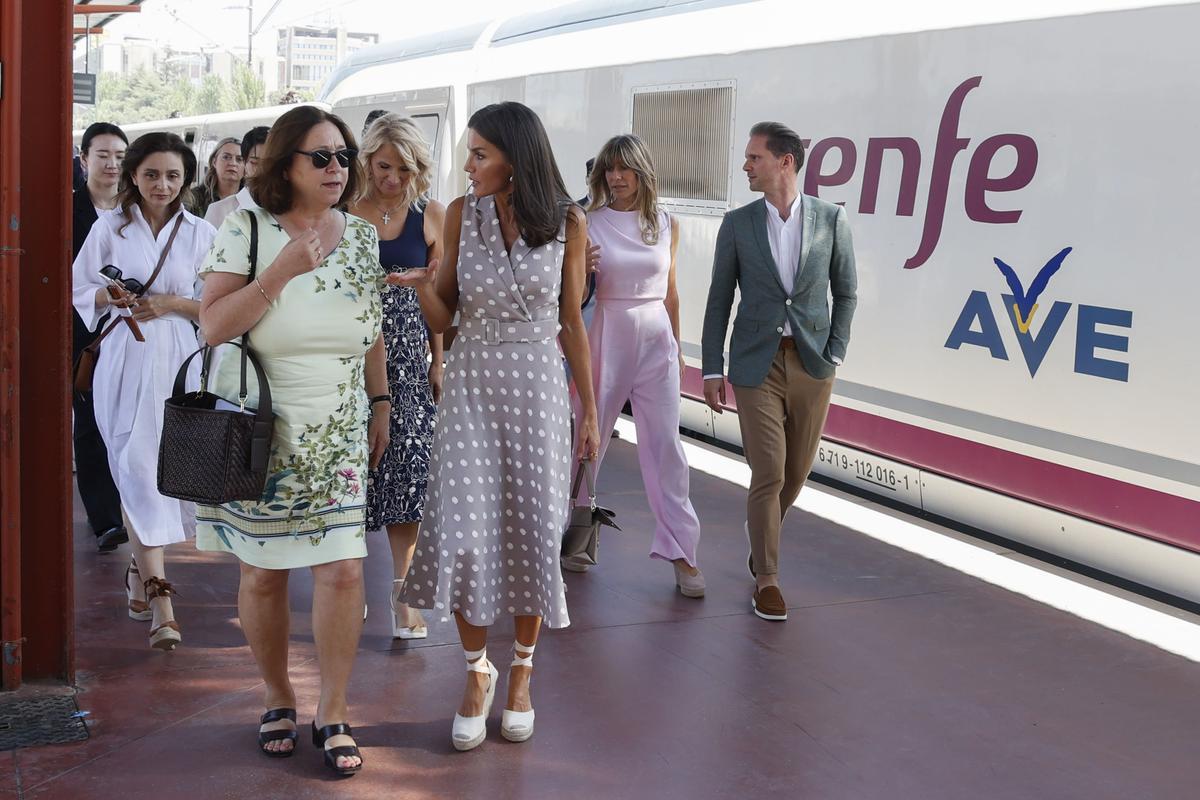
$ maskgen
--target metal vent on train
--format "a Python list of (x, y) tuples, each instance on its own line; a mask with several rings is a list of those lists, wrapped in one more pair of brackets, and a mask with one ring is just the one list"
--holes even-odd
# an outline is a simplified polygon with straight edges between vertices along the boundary
[(648, 145), (655, 162), (660, 197), (663, 202), (725, 210), (729, 197), (730, 148), (734, 91), (731, 82), (650, 87), (634, 91), (632, 131)]

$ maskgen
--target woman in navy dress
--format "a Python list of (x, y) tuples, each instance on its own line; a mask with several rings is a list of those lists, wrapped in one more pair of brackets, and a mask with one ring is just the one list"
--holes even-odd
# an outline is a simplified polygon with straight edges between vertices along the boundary
[[(428, 633), (420, 612), (399, 602), (424, 510), (431, 444), (443, 372), (441, 334), (430, 334), (413, 288), (389, 286), (383, 294), (383, 326), (391, 407), (390, 445), (377, 468), (370, 472), (368, 481), (367, 530), (386, 527), (393, 560), (394, 576), (391, 594), (393, 638), (423, 639)], [(445, 217), (444, 206), (426, 197), (431, 184), (433, 155), (413, 120), (388, 113), (372, 122), (365, 134), (360, 157), (368, 177), (364, 191), (349, 211), (373, 223), (379, 234), (380, 262), (388, 272), (425, 268), (430, 260), (441, 256), (441, 233)]]

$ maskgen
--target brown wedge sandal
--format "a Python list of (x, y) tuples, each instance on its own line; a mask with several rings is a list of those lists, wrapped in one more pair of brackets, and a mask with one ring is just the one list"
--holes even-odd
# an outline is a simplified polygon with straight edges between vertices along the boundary
[[(180, 644), (182, 639), (179, 625), (173, 619), (151, 629), (149, 640), (152, 648), (168, 651), (172, 651)], [(178, 595), (172, 584), (161, 578), (151, 577), (144, 581), (147, 599), (147, 603), (158, 597), (172, 597)]]
[(138, 569), (135, 562), (131, 560), (125, 572), (125, 583), (128, 605), (128, 616), (132, 619), (138, 621), (150, 621), (153, 617), (153, 613), (145, 599), (139, 599), (134, 596), (135, 587), (142, 588), (142, 583)]

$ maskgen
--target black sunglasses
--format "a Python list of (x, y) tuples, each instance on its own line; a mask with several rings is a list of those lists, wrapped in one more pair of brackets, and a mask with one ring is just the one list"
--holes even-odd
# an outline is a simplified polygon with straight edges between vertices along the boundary
[(332, 159), (336, 157), (339, 165), (343, 168), (348, 168), (359, 152), (355, 149), (346, 148), (335, 152), (324, 149), (320, 149), (312, 151), (295, 151), (296, 154), (307, 156), (311, 159), (313, 166), (318, 169), (323, 169), (329, 165)]
[(123, 286), (125, 290), (133, 294), (141, 295), (145, 290), (144, 285), (136, 279), (132, 278), (124, 278), (120, 269), (113, 265), (105, 265), (99, 271), (101, 275)]

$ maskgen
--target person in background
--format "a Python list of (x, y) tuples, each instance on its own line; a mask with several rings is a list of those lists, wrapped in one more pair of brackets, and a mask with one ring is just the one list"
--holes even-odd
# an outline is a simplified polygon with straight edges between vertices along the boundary
[(367, 132), (374, 122), (381, 117), (389, 113), (386, 109), (374, 109), (368, 113), (363, 124), (362, 135), (365, 138)]
[[(249, 187), (244, 181), (242, 186), (235, 194), (212, 203), (205, 214), (205, 220), (218, 229), (230, 212), (240, 209), (250, 209), (259, 207), (251, 195)], [(248, 131), (241, 140), (240, 145), (244, 176), (247, 181), (255, 175), (270, 129), (265, 126), (257, 126)]]
[[(229, 341), (245, 333), (269, 380), (275, 418), (269, 474), (261, 500), (197, 506), (197, 548), (232, 553), (240, 560), (239, 617), (265, 686), (266, 713), (260, 718), (259, 748), (267, 757), (291, 757), (297, 741), (296, 697), (288, 669), (290, 618), (288, 585), (292, 569), (310, 568), (313, 582), (311, 619), (320, 674), (320, 696), (312, 725), (312, 742), (323, 749), (325, 765), (338, 776), (354, 775), (364, 764), (348, 723), (347, 688), (362, 628), (367, 469), (377, 464), (388, 444), (390, 408), (381, 325), (384, 273), (378, 261), (378, 237), (372, 224), (338, 209), (356, 195), (363, 179), (353, 134), (340, 117), (306, 104), (288, 111), (275, 121), (251, 188), (262, 209), (238, 210), (227, 217), (202, 268), (204, 283), (200, 321), (203, 338), (210, 343)], [(225, 398), (238, 394), (240, 358), (223, 358), (213, 390)], [(258, 230), (257, 267), (250, 279), (251, 224)]]
[(72, 190), (75, 191), (83, 187), (86, 182), (86, 168), (83, 162), (82, 150), (79, 145), (73, 146), (72, 167)]
[(745, 455), (751, 470), (745, 531), (750, 541), (749, 571), (756, 581), (751, 605), (755, 614), (764, 620), (785, 621), (788, 614), (777, 575), (781, 523), (809, 475), (829, 406), (836, 370), (846, 355), (856, 300), (857, 281), (852, 239), (845, 208), (800, 192), (798, 175), (804, 160), (804, 145), (797, 132), (778, 122), (760, 122), (751, 128), (743, 166), (752, 192), (762, 192), (764, 197), (726, 214), (718, 232), (702, 337), (704, 392), (706, 403), (719, 415), (725, 406), (724, 351), (735, 289), (741, 298), (729, 350), (729, 381), (733, 386)]
[[(637, 450), (647, 498), (657, 522), (650, 556), (673, 563), (675, 585), (686, 597), (701, 598), (705, 592), (705, 580), (695, 563), (701, 527), (689, 498), (689, 473), (679, 434), (679, 396), (683, 368), (675, 258), (678, 241), (678, 224), (658, 206), (657, 180), (651, 155), (638, 136), (622, 135), (610, 139), (598, 154), (592, 175), (588, 219), (589, 241), (596, 255), (596, 314), (589, 332), (592, 373), (602, 445), (596, 464), (598, 473), (611, 432), (625, 402), (630, 401), (637, 430)], [(566, 557), (563, 566), (579, 571), (580, 565)], [(581, 499), (587, 502), (587, 485), (580, 487)]]
[[(120, 496), (112, 477), (106, 447), (96, 423), (93, 392), (74, 392), (73, 397), (73, 443), (77, 487), (100, 552), (110, 552), (129, 540), (121, 518)], [(98, 122), (89, 126), (82, 135), (79, 158), (85, 162), (87, 179), (73, 194), (72, 257), (76, 259), (98, 217), (116, 207), (121, 168), (128, 144), (126, 134), (112, 123)], [(94, 330), (90, 330), (77, 311), (73, 309), (72, 360), (76, 361), (84, 349), (92, 343), (108, 320), (107, 314), (98, 319)]]
[[(164, 546), (185, 540), (194, 523), (191, 505), (157, 492), (157, 465), (164, 402), (171, 396), (176, 369), (197, 346), (193, 323), (198, 318), (199, 304), (195, 296), (197, 269), (216, 233), (210, 225), (185, 210), (182, 196), (194, 177), (197, 162), (191, 150), (176, 134), (156, 132), (140, 136), (127, 150), (123, 162), (117, 208), (101, 215), (92, 227), (73, 264), (73, 304), (87, 329), (96, 331), (100, 318), (113, 307), (112, 333), (105, 338), (94, 371), (94, 406), (96, 422), (107, 449), (110, 470), (120, 493), (123, 521), (133, 547), (133, 563), (125, 574), (129, 615), (137, 620), (151, 619), (150, 646), (165, 650), (173, 650), (183, 639), (170, 602), (175, 588), (166, 580)], [(119, 269), (126, 288), (119, 288), (99, 273), (108, 264)], [(145, 339), (137, 341), (132, 327), (117, 316), (128, 309)], [(138, 281), (144, 293), (129, 281)]]
[(196, 216), (204, 217), (210, 205), (220, 200), (236, 194), (241, 189), (244, 172), (240, 141), (233, 137), (227, 137), (219, 141), (209, 158), (202, 185), (193, 198), (193, 209)]
[(585, 216), (567, 193), (543, 125), (533, 111), (520, 103), (505, 102), (480, 108), (468, 121), (466, 169), (472, 190), (450, 203), (444, 235), (445, 267), (389, 275), (388, 282), (416, 287), (422, 310), (433, 331), (443, 331), (460, 312), (459, 336), (451, 353), (433, 450), (429, 501), (403, 598), (417, 607), (454, 615), (467, 662), (468, 680), (451, 732), (452, 745), (462, 752), (482, 743), (499, 673), (485, 653), (488, 629), (502, 614), (514, 617), (515, 636), (501, 735), (510, 741), (523, 742), (533, 735), (534, 716), (529, 689), (534, 648), (543, 619), (553, 629), (570, 624), (558, 556), (568, 516), (571, 472), (570, 403), (557, 340), (579, 381), (579, 456), (594, 457), (598, 438), (585, 332), (578, 305), (584, 289)]
[[(387, 356), (388, 389), (391, 399), (390, 445), (377, 468), (368, 474), (367, 530), (386, 528), (393, 561), (393, 579), (390, 598), (394, 639), (423, 639), (428, 631), (420, 612), (400, 602), (425, 504), (431, 445), (443, 378), (442, 335), (429, 331), (413, 287), (388, 286), (383, 292), (383, 333)], [(426, 268), (441, 257), (445, 207), (428, 198), (433, 169), (432, 154), (415, 121), (395, 114), (377, 116), (365, 135), (359, 157), (368, 178), (349, 212), (374, 224), (379, 236), (379, 257), (384, 270), (391, 272)]]

